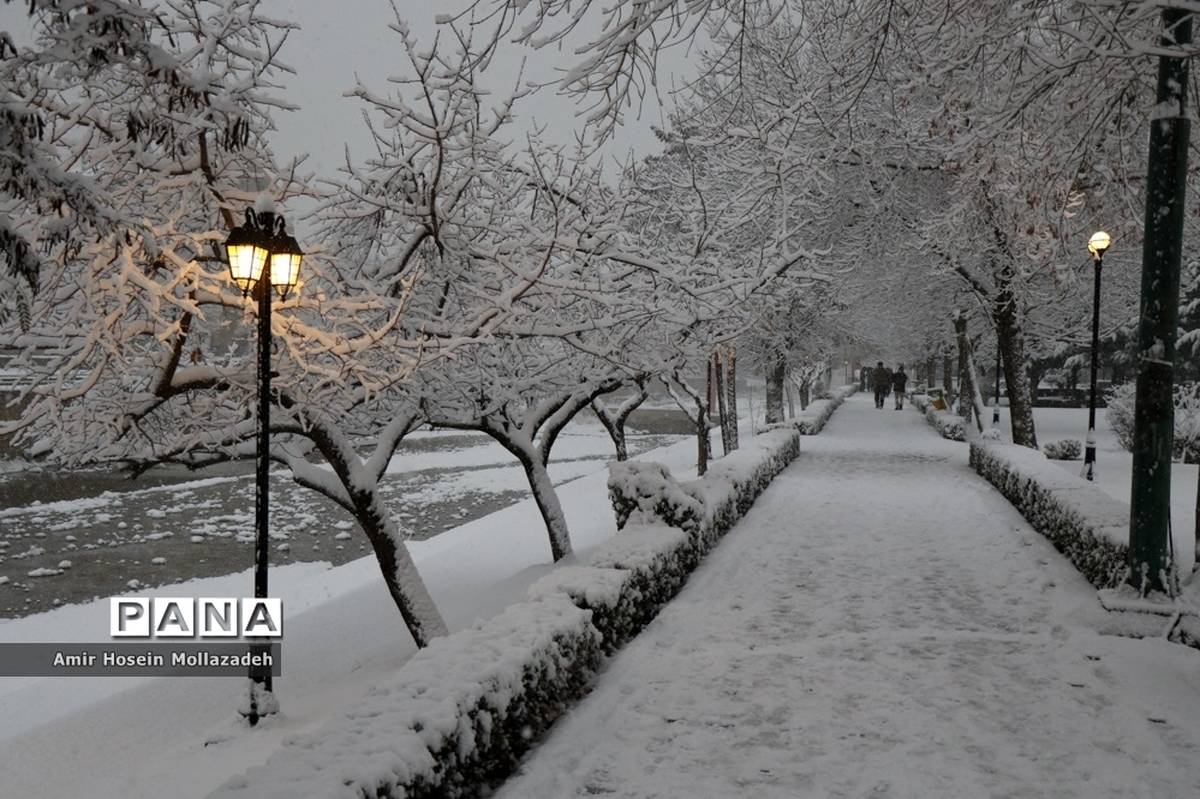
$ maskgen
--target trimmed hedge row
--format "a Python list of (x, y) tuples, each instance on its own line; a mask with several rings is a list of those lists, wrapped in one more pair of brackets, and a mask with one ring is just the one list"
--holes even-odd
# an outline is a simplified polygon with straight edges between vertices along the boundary
[(803, 435), (814, 435), (819, 434), (833, 413), (847, 398), (858, 390), (857, 384), (850, 384), (833, 389), (823, 398), (813, 401), (792, 420), (765, 425), (757, 430), (760, 434), (782, 429), (796, 429)]
[(255, 767), (221, 787), (211, 796), (244, 799), (328, 799), (465, 797), (477, 795), (480, 786), (498, 782), (508, 775), (536, 736), (545, 731), (569, 701), (583, 694), (603, 655), (603, 641), (588, 612), (577, 607), (564, 595), (514, 605), (484, 624), (436, 640), (407, 661), (391, 681), (372, 690), (370, 696), (317, 731), (289, 741), (262, 766)]
[(1096, 588), (1112, 588), (1123, 582), (1127, 573), (1127, 527), (1121, 521), (1129, 519), (1129, 506), (1108, 495), (1094, 485), (1071, 475), (1050, 461), (1038, 450), (995, 441), (973, 441), (970, 446), (970, 465), (982, 476), (994, 485), (1018, 510), (1036, 530), (1050, 540)]
[(926, 419), (943, 438), (956, 441), (965, 441), (966, 437), (964, 420), (960, 417), (947, 411), (936, 410), (927, 394), (915, 394), (910, 397), (912, 404), (923, 413)]
[[(461, 797), (478, 796), (510, 774), (519, 759), (576, 698), (583, 694), (601, 660), (641, 630), (679, 589), (707, 551), (749, 507), (774, 476), (799, 455), (800, 433), (794, 428), (763, 434), (714, 464), (704, 479), (678, 484), (661, 468), (625, 470), (618, 482), (645, 496), (616, 510), (626, 515), (626, 528), (590, 554), (586, 565), (559, 567), (529, 588), (528, 601), (512, 606), (490, 621), (439, 639), (409, 659), (388, 683), (321, 729), (288, 742), (263, 765), (251, 769), (211, 794), (220, 799), (252, 799)], [(703, 512), (698, 521), (692, 513), (673, 513), (679, 504), (659, 503), (656, 493), (699, 500)], [(668, 510), (673, 527), (655, 517), (659, 509)]]

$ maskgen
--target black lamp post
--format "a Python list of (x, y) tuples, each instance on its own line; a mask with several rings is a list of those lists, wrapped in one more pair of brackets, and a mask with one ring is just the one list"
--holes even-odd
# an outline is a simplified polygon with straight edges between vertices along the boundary
[[(246, 209), (245, 223), (232, 231), (225, 244), (230, 273), (245, 297), (254, 294), (258, 304), (258, 350), (259, 400), (256, 468), (254, 594), (256, 598), (267, 598), (269, 542), (268, 530), (271, 364), (270, 366), (272, 288), (284, 299), (297, 282), (303, 254), (295, 238), (286, 232), (284, 219), (270, 210), (258, 211)], [(274, 708), (260, 707), (261, 691), (272, 691), (271, 668), (250, 666), (250, 677), (253, 683), (247, 719), (252, 726)], [(269, 653), (269, 645), (253, 644), (250, 652), (260, 654)]]
[(1094, 466), (1096, 455), (1095, 422), (1099, 320), (1100, 298), (1103, 255), (1111, 243), (1110, 235), (1103, 231), (1098, 231), (1089, 238), (1088, 249), (1093, 257), (1095, 263), (1091, 355), (1089, 417), (1083, 475), (1089, 481), (1094, 480)]
[(995, 372), (995, 391), (992, 421), (993, 427), (999, 428), (1000, 418), (999, 404), (1001, 388), (1001, 372), (1002, 366), (1001, 357), (1002, 353), (999, 344), (999, 337), (997, 337), (997, 348)]

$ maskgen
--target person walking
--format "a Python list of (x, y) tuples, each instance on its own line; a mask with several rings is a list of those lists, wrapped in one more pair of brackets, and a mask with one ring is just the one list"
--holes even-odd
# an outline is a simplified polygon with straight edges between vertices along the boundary
[(903, 364), (899, 364), (897, 371), (892, 375), (891, 385), (895, 395), (895, 410), (899, 410), (903, 409), (903, 402), (905, 395), (907, 379)]
[(862, 365), (860, 373), (860, 390), (864, 392), (867, 390), (872, 370), (868, 365)]
[(884, 366), (881, 360), (872, 371), (871, 382), (874, 393), (875, 404), (877, 409), (882, 409), (884, 405), (884, 399), (890, 386), (890, 380), (888, 371)]

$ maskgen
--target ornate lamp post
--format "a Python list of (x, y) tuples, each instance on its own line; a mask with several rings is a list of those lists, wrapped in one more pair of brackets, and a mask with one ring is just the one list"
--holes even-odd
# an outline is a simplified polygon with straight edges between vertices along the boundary
[[(284, 219), (270, 210), (255, 211), (248, 208), (245, 213), (245, 223), (232, 231), (225, 244), (230, 273), (245, 297), (254, 294), (258, 304), (258, 357), (259, 389), (258, 434), (256, 468), (254, 597), (265, 598), (268, 593), (268, 528), (271, 364), (270, 366), (272, 288), (284, 299), (296, 285), (303, 254), (295, 238), (286, 232)], [(252, 726), (264, 715), (275, 711), (273, 698), (267, 706), (263, 692), (271, 693), (271, 668), (250, 667), (250, 677), (253, 682), (247, 719)], [(251, 646), (251, 652), (268, 653), (269, 646), (257, 644)]]
[(1095, 263), (1091, 355), (1089, 413), (1088, 431), (1083, 471), (1083, 476), (1090, 481), (1094, 479), (1094, 465), (1096, 457), (1095, 422), (1099, 320), (1102, 262), (1104, 254), (1111, 244), (1110, 235), (1103, 231), (1097, 231), (1091, 236), (1087, 245)]

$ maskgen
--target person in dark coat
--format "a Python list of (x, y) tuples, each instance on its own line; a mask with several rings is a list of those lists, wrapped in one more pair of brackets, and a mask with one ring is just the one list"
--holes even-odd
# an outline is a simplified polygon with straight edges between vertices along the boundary
[(888, 371), (884, 366), (881, 360), (872, 371), (871, 382), (874, 393), (875, 403), (877, 409), (882, 409), (884, 405), (884, 399), (890, 387), (890, 377)]
[(895, 395), (895, 409), (900, 411), (903, 407), (903, 401), (905, 396), (907, 376), (901, 363), (892, 377), (891, 385)]

